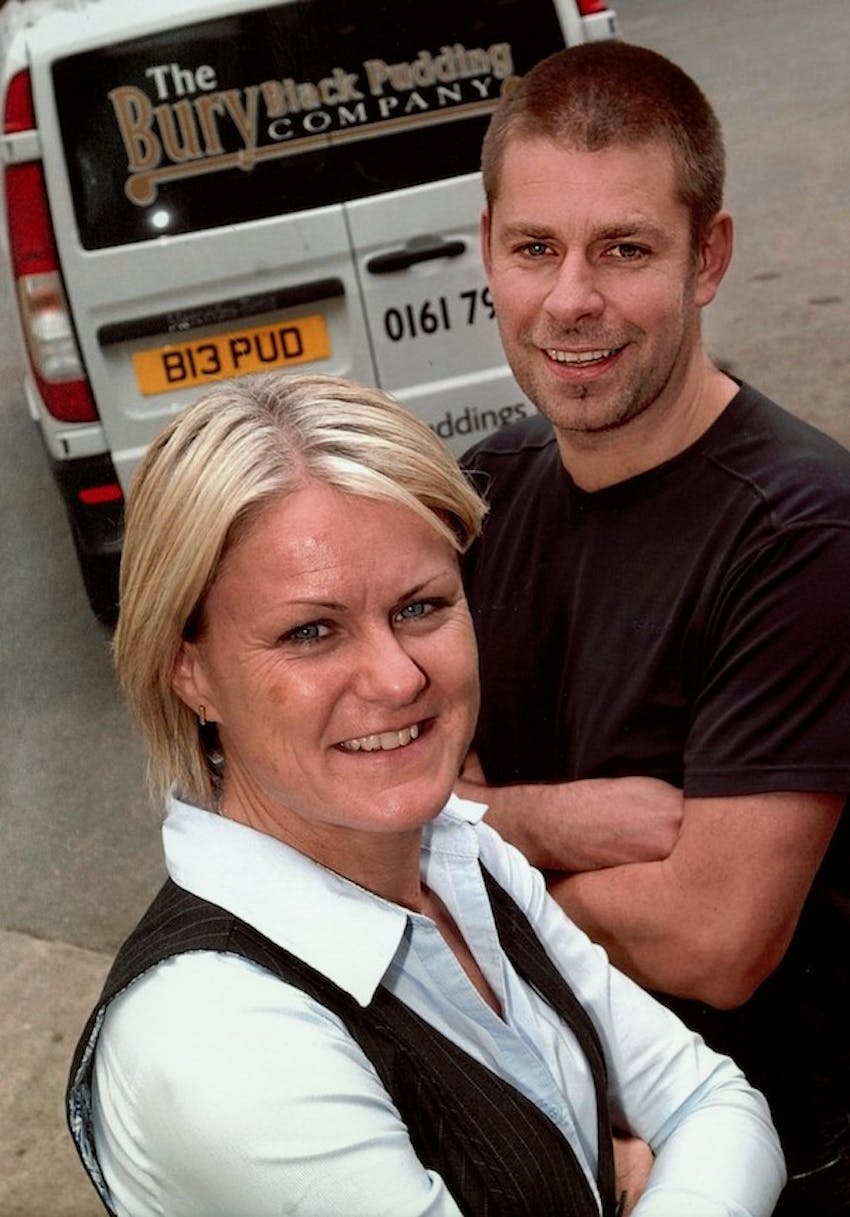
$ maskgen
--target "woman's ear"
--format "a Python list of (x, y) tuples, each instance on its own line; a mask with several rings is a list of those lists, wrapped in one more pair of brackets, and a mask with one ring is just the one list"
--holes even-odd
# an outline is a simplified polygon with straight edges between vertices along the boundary
[(179, 697), (195, 714), (199, 714), (209, 721), (217, 721), (218, 716), (206, 676), (205, 667), (199, 646), (196, 642), (188, 642), (184, 640), (180, 645), (173, 665), (171, 680), (172, 687)]

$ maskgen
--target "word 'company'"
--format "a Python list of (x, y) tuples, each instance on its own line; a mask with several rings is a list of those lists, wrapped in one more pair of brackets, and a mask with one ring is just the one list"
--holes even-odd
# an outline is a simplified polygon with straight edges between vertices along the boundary
[(487, 48), (467, 49), (461, 44), (441, 47), (437, 55), (423, 49), (411, 62), (388, 63), (380, 59), (365, 60), (359, 73), (336, 66), (317, 81), (299, 81), (290, 76), (237, 88), (219, 89), (215, 68), (208, 64), (191, 71), (175, 63), (155, 65), (145, 71), (156, 97), (134, 84), (119, 85), (108, 94), (128, 158), (127, 196), (139, 206), (153, 201), (158, 181), (233, 167), (248, 171), (257, 161), (288, 154), (287, 141), (298, 141), (291, 151), (305, 151), (318, 141), (374, 136), (415, 123), (429, 123), (440, 117), (459, 118), (492, 109), (501, 89), (513, 76), (513, 54), (509, 43), (498, 43)]

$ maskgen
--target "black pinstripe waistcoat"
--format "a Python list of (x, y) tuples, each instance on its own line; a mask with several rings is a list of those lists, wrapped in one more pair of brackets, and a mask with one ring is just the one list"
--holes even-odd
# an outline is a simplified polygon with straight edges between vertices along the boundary
[[(108, 1003), (145, 972), (167, 958), (194, 950), (239, 954), (300, 989), (336, 1014), (369, 1058), (408, 1127), (411, 1142), (422, 1164), (440, 1174), (465, 1217), (600, 1217), (600, 1210), (572, 1149), (553, 1122), (514, 1087), (469, 1056), (380, 985), (366, 1009), (334, 983), (225, 910), (192, 895), (168, 880), (117, 956), (74, 1055), (67, 1095), (69, 1125), (81, 1158), (108, 1212), (115, 1214), (95, 1151), (91, 1115), (91, 1072), (96, 1042)], [(590, 1065), (596, 1089), (599, 1151), (599, 1187), (603, 1202), (602, 1217), (614, 1214), (613, 1158), (603, 1050), (591, 1021), (550, 959), (523, 912), (487, 872), (483, 872), (501, 945), (514, 967), (574, 1032)]]

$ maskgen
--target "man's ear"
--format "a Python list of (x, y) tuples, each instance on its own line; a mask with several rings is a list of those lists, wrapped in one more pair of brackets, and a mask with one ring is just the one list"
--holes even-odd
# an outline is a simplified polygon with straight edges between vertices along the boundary
[(491, 256), (491, 247), (490, 243), (491, 233), (490, 212), (486, 208), (481, 212), (480, 223), (480, 237), (481, 257), (487, 277), (490, 277), (492, 259)]
[(730, 213), (722, 210), (715, 215), (701, 241), (698, 255), (695, 291), (695, 302), (698, 307), (704, 307), (712, 302), (715, 296), (731, 260), (733, 248), (733, 221)]
[(205, 667), (198, 644), (194, 642), (182, 641), (176, 656), (172, 670), (171, 683), (174, 690), (184, 703), (196, 714), (200, 714), (199, 707), (203, 707), (203, 716), (210, 721), (218, 721), (219, 717), (205, 672)]

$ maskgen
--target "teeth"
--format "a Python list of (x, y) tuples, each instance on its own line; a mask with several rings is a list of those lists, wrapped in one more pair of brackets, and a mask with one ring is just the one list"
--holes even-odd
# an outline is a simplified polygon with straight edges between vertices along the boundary
[(585, 352), (572, 352), (555, 349), (548, 349), (547, 353), (550, 358), (557, 362), (575, 365), (582, 365), (603, 359), (615, 353), (616, 348)]
[(420, 731), (418, 723), (397, 731), (379, 733), (356, 738), (342, 742), (339, 747), (344, 750), (353, 752), (360, 751), (394, 750), (405, 746), (418, 738)]

